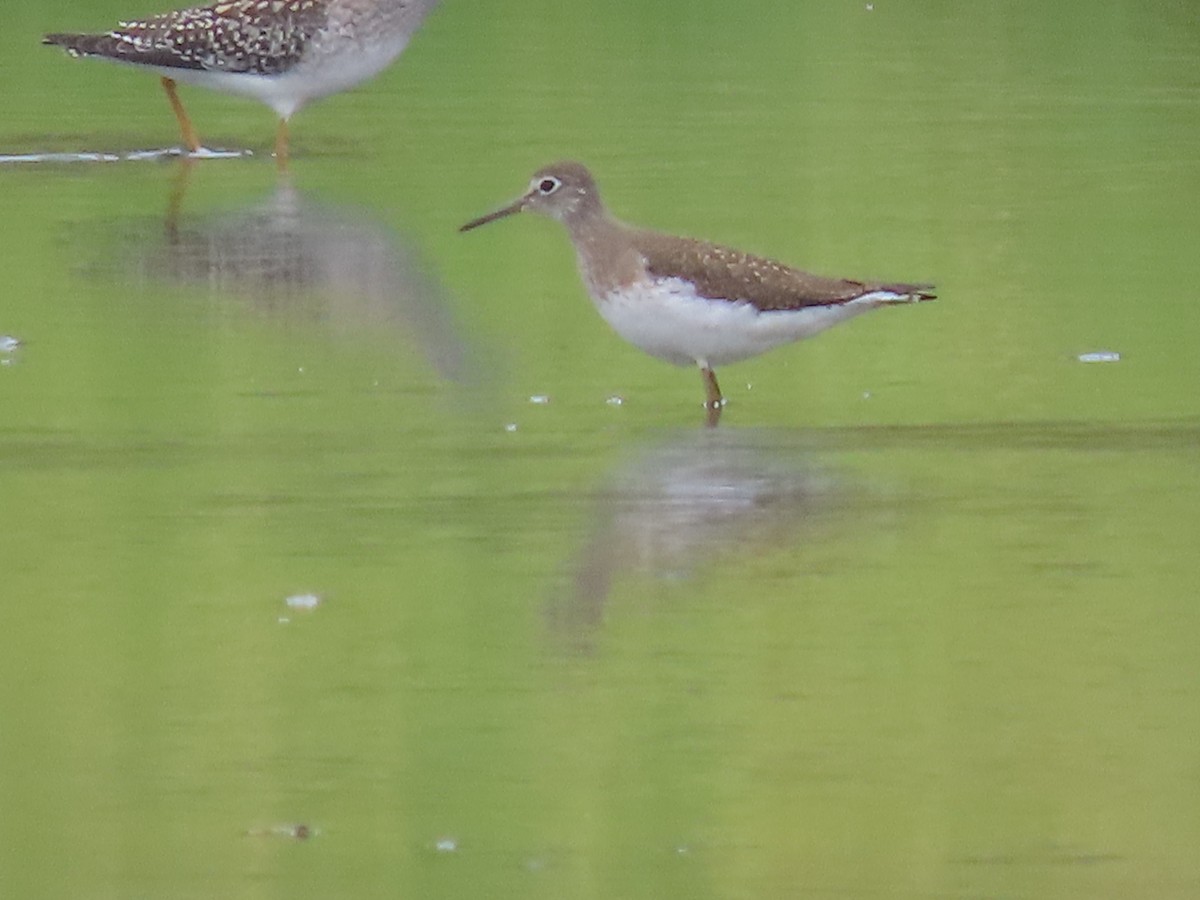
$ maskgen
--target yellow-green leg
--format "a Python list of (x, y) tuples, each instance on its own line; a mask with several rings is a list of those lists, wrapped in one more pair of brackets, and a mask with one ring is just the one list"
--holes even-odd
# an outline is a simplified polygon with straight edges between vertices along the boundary
[(163, 76), (161, 82), (173, 110), (179, 123), (182, 139), (189, 152), (195, 153), (201, 149), (201, 143), (188, 115), (177, 95), (176, 84), (173, 79)]
[(722, 395), (713, 369), (705, 363), (701, 362), (700, 367), (706, 395), (705, 407), (706, 411), (706, 425), (713, 428), (718, 424), (725, 401)]
[(277, 131), (275, 145), (275, 155), (278, 169), (282, 170), (287, 169), (288, 165), (289, 143), (289, 133), (288, 124), (286, 119), (280, 119)]

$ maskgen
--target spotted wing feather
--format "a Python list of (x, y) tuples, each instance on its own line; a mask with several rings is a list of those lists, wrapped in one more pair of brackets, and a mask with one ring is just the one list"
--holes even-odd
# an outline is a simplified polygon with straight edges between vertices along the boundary
[(320, 0), (232, 0), (208, 6), (179, 10), (139, 21), (123, 22), (115, 30), (102, 34), (53, 33), (45, 36), (42, 43), (63, 46), (72, 56), (95, 56), (133, 64), (156, 67), (280, 75), (301, 60), (309, 40), (326, 24), (326, 4)]
[(637, 237), (637, 245), (645, 260), (648, 274), (658, 277), (681, 277), (695, 284), (699, 296), (747, 302), (762, 311), (784, 311), (816, 306), (841, 305), (875, 292), (895, 293), (895, 303), (934, 299), (933, 286), (923, 284), (886, 284), (824, 277), (805, 272), (772, 260), (702, 241), (643, 231)]

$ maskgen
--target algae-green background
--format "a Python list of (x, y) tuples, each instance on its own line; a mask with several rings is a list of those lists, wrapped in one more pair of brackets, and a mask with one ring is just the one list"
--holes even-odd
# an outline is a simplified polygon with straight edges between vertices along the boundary
[[(0, 894), (6, 897), (1182, 897), (1200, 895), (1200, 576), (1200, 354), (1200, 253), (1200, 27), (1190, 4), (979, 3), (445, 2), (396, 65), (375, 82), (302, 111), (293, 122), (294, 170), (284, 184), (267, 156), (274, 125), (265, 107), (185, 87), (184, 98), (208, 144), (256, 150), (244, 160), (0, 164), (0, 332), (25, 342), (0, 365)], [(563, 156), (588, 162), (615, 213), (633, 222), (722, 241), (832, 274), (938, 282), (939, 302), (879, 313), (720, 373), (730, 404), (716, 434), (701, 430), (699, 378), (624, 346), (589, 307), (558, 225), (520, 218), (462, 237), (454, 228), (520, 192), (536, 166)], [(42, 31), (97, 28), (156, 9), (148, 0), (64, 0), (6, 10), (0, 37), (0, 155), (158, 149), (177, 141), (156, 79), (37, 46)], [(307, 615), (283, 599), (309, 590), (324, 601)], [(1082, 364), (1080, 353), (1117, 351), (1119, 362)], [(295, 822), (316, 830), (306, 842), (277, 833)]]

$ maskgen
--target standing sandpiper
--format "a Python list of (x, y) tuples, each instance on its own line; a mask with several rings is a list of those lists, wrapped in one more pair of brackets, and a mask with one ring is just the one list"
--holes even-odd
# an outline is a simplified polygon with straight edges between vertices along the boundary
[(306, 103), (351, 88), (379, 73), (399, 55), (437, 0), (229, 0), (208, 6), (183, 9), (138, 21), (122, 22), (116, 29), (102, 34), (55, 33), (44, 36), (43, 43), (63, 46), (74, 57), (97, 57), (141, 67), (158, 73), (180, 125), (184, 145), (193, 153), (201, 149), (200, 140), (174, 89), (177, 80), (255, 99), (271, 107), (280, 117), (275, 146), (276, 158), (283, 167), (288, 154), (288, 119)]
[(806, 338), (842, 321), (881, 306), (935, 299), (932, 285), (870, 282), (822, 277), (767, 259), (702, 241), (632, 227), (612, 218), (602, 203), (593, 177), (582, 164), (562, 161), (537, 171), (526, 193), (511, 204), (462, 226), (461, 232), (519, 212), (532, 211), (562, 222), (574, 245), (583, 281), (599, 313), (620, 336), (649, 354), (677, 365), (698, 365), (705, 385), (708, 424), (715, 426), (724, 403), (712, 366), (747, 359), (780, 345)]

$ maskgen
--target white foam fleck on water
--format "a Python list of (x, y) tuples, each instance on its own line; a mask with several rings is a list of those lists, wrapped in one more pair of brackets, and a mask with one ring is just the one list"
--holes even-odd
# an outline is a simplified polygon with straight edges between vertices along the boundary
[(6, 154), (0, 155), (0, 164), (56, 163), (97, 162), (108, 162), (119, 161), (121, 157), (115, 154), (107, 153), (85, 153), (48, 153)]
[(505, 431), (509, 433), (515, 433), (518, 429), (518, 425), (515, 423), (507, 423), (504, 427)]
[(253, 151), (248, 149), (242, 150), (212, 149), (201, 147), (200, 149), (189, 154), (190, 158), (197, 159), (227, 159), (253, 156)]
[(290, 838), (297, 840), (305, 840), (320, 835), (320, 829), (316, 828), (305, 823), (290, 823), (264, 827), (251, 828), (245, 832), (249, 836), (276, 836)]
[(71, 152), (32, 152), (28, 154), (0, 154), (0, 164), (50, 164), (104, 162), (140, 162), (162, 160), (183, 156), (189, 157), (193, 160), (237, 160), (254, 155), (254, 150), (234, 150), (201, 148), (195, 152), (187, 152), (175, 146), (155, 150), (122, 150), (118, 152), (106, 152), (98, 150), (82, 150)]
[(316, 608), (321, 602), (321, 597), (314, 593), (303, 593), (290, 596), (286, 598), (285, 603), (289, 608), (310, 610)]
[(186, 153), (179, 148), (165, 148), (163, 149), (137, 150), (116, 152), (87, 151), (69, 152), (35, 152), (20, 154), (0, 154), (0, 164), (57, 164), (138, 161), (148, 161), (185, 156), (195, 159), (235, 159), (253, 156), (253, 150), (202, 149), (192, 153)]
[(139, 161), (156, 160), (173, 157), (182, 156), (182, 152), (174, 149), (164, 149), (160, 150), (145, 150), (133, 151), (123, 154), (122, 158), (128, 161)]
[(16, 337), (9, 335), (0, 335), (0, 352), (7, 353), (11, 353), (16, 351), (21, 346), (22, 342)]
[(540, 394), (536, 394), (529, 397), (529, 403), (537, 405), (549, 405), (550, 399), (548, 395)]
[(1113, 351), (1104, 350), (1102, 351), (1096, 351), (1080, 354), (1078, 357), (1078, 361), (1086, 363), (1107, 362), (1113, 362), (1120, 361), (1120, 353)]
[(621, 406), (625, 402), (623, 397), (618, 395), (614, 395), (607, 398), (606, 404), (612, 406)]

